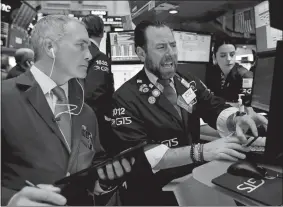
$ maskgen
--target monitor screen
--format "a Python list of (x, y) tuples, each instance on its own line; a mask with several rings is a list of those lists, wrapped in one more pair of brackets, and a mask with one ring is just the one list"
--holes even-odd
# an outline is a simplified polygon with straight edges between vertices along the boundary
[(114, 79), (114, 86), (115, 90), (116, 90), (127, 81), (133, 77), (135, 75), (143, 68), (143, 64), (132, 64), (128, 65), (112, 65), (111, 67)]
[(273, 74), (275, 61), (275, 57), (268, 57), (264, 58), (259, 58), (258, 61), (255, 71), (254, 78), (252, 99), (251, 106), (268, 112), (269, 110), (271, 91), (273, 78)]
[(111, 50), (111, 61), (114, 62), (140, 62), (140, 60), (138, 56), (137, 56), (135, 52), (134, 35), (134, 31), (121, 31), (117, 32), (110, 32), (109, 35), (110, 46)]
[(178, 61), (183, 62), (209, 62), (210, 57), (211, 41), (211, 35), (207, 34), (201, 34), (189, 32), (181, 31), (173, 31), (176, 42), (178, 51)]
[(255, 15), (256, 38), (257, 46), (257, 52), (260, 52), (275, 51), (277, 43), (278, 40), (282, 40), (282, 31), (274, 28), (270, 27), (270, 18), (269, 7), (269, 3), (268, 1), (264, 1), (254, 7)]

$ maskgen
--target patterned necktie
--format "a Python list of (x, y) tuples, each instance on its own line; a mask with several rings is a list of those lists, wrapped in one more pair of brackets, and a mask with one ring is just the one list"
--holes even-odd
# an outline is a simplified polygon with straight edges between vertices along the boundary
[[(57, 123), (69, 147), (70, 150), (71, 148), (71, 118), (69, 113), (68, 104), (67, 106), (68, 102), (66, 95), (64, 91), (60, 86), (56, 86), (52, 91), (57, 98), (57, 102), (55, 108), (55, 112), (54, 114), (56, 118), (59, 117), (59, 121), (57, 121)], [(61, 113), (64, 112), (66, 113)], [(58, 116), (56, 115), (59, 114)]]
[(168, 80), (163, 80), (159, 79), (158, 81), (164, 88), (163, 93), (165, 96), (169, 101), (175, 108), (180, 116), (181, 117), (182, 117), (180, 108), (177, 104), (177, 94), (173, 88), (172, 88), (170, 84), (171, 80), (170, 79)]

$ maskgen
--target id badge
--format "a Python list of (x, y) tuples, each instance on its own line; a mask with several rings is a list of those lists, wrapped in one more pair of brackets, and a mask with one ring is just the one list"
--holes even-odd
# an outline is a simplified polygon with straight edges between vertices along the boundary
[(193, 88), (189, 88), (182, 96), (187, 104), (190, 104), (196, 97), (196, 95), (192, 89)]
[(243, 78), (242, 83), (242, 88), (252, 88), (253, 80), (252, 78)]

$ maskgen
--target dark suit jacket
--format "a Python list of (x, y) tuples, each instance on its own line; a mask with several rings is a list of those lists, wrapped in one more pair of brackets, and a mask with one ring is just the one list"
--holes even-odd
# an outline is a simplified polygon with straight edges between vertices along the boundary
[[(114, 104), (112, 114), (112, 128), (117, 137), (108, 142), (113, 146), (112, 151), (118, 148), (123, 149), (136, 144), (143, 140), (155, 143), (162, 143), (172, 148), (180, 147), (199, 142), (200, 132), (200, 123), (199, 118), (202, 117), (206, 123), (215, 128), (218, 115), (223, 109), (228, 107), (225, 103), (223, 99), (213, 96), (197, 78), (187, 73), (179, 74), (189, 83), (191, 88), (195, 91), (196, 97), (190, 113), (182, 108), (182, 119), (178, 114), (175, 108), (168, 100), (163, 93), (153, 99), (155, 92), (157, 88), (151, 84), (144, 70), (143, 70), (119, 88), (114, 94)], [(165, 205), (164, 198), (160, 193), (163, 186), (171, 180), (184, 175), (190, 173), (195, 166), (191, 165), (160, 171), (153, 175), (151, 168), (144, 155), (142, 153), (137, 159), (132, 172), (129, 176), (128, 188), (127, 195), (125, 195), (126, 205)], [(175, 76), (174, 83), (178, 95), (181, 95), (188, 90)]]
[(244, 88), (242, 86), (243, 82), (243, 78), (253, 78), (253, 73), (240, 65), (236, 63), (234, 67), (232, 68), (227, 77), (223, 88), (221, 88), (221, 69), (217, 66), (209, 67), (207, 71), (206, 78), (206, 84), (209, 89), (217, 96), (219, 96), (225, 99), (230, 102), (237, 102), (238, 100), (238, 94), (242, 94), (241, 93), (245, 94), (247, 98), (244, 99), (244, 103), (248, 103), (249, 102), (248, 98), (251, 98), (244, 93), (242, 89)]
[(103, 53), (99, 49), (95, 44), (91, 43), (89, 49), (93, 57), (90, 62), (89, 65), (86, 79), (85, 80), (85, 100), (88, 105), (93, 109), (96, 115), (99, 124), (99, 128), (101, 140), (101, 143), (104, 144), (104, 137), (111, 135), (109, 133), (111, 130), (110, 122), (106, 121), (104, 117), (105, 115), (108, 117), (110, 116), (109, 112), (111, 111), (112, 97), (114, 90), (114, 84), (113, 75), (111, 71), (111, 63), (108, 57)]
[[(70, 154), (65, 144), (64, 139), (54, 119), (54, 116), (39, 85), (38, 84), (29, 70), (19, 77), (3, 81), (2, 86), (2, 97), (1, 101), (2, 123), (1, 130), (2, 140), (1, 150), (2, 156), (2, 197), (1, 201), (2, 205), (6, 205), (11, 196), (25, 186), (25, 180), (28, 180), (35, 184), (52, 184), (57, 180), (66, 176), (67, 172), (74, 173), (87, 167), (92, 163), (94, 155), (102, 150), (99, 140), (97, 123), (95, 115), (90, 107), (84, 104), (82, 111), (78, 116), (72, 116), (72, 149)], [(69, 102), (78, 106), (74, 113), (78, 113), (83, 100), (80, 96), (81, 90), (74, 79), (69, 81)], [(86, 179), (87, 184), (81, 183), (84, 188), (82, 193), (86, 194), (86, 188), (93, 188), (94, 181)], [(86, 137), (83, 128), (92, 134), (89, 138)], [(89, 147), (91, 142), (93, 148)]]
[(6, 79), (10, 79), (18, 76), (24, 73), (25, 72), (25, 68), (24, 70), (20, 65), (17, 64), (17, 65), (10, 69), (6, 78)]

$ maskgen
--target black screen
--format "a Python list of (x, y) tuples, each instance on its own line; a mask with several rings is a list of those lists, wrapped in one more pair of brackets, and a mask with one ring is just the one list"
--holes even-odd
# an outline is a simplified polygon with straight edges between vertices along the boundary
[(275, 57), (268, 57), (264, 58), (259, 58), (258, 61), (257, 66), (255, 70), (254, 79), (253, 91), (252, 100), (251, 106), (265, 111), (269, 111), (270, 100), (272, 84), (274, 67), (275, 59)]

